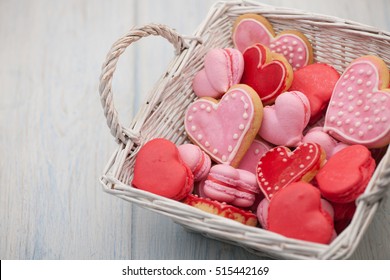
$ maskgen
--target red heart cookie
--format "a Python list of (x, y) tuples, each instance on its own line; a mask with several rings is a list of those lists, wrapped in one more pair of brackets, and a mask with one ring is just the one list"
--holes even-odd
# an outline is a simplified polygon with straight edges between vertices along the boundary
[(150, 141), (143, 145), (139, 151), (136, 158), (134, 170), (134, 177), (132, 181), (132, 185), (137, 188), (143, 190), (159, 195), (176, 200), (181, 200), (191, 193), (193, 188), (193, 175), (190, 169), (181, 159), (177, 148), (174, 143), (162, 138), (158, 138)]
[(291, 183), (299, 181), (309, 182), (316, 174), (321, 167), (325, 159), (325, 154), (321, 146), (315, 143), (306, 143), (299, 146), (292, 152), (287, 147), (281, 146), (273, 148), (267, 152), (261, 157), (257, 166), (257, 181), (262, 191), (267, 199), (271, 200), (275, 193), (279, 191)]
[(290, 65), (283, 56), (276, 54), (272, 54), (266, 46), (259, 44), (255, 44), (245, 50), (243, 54), (244, 60), (244, 71), (240, 82), (250, 86), (255, 90), (264, 104), (270, 104), (275, 100), (277, 96), (289, 89), (293, 78), (293, 71)]
[(335, 86), (326, 115), (325, 120), (324, 130), (340, 141), (350, 144), (360, 144), (370, 148), (375, 148), (387, 145), (390, 141), (390, 106), (389, 71), (384, 61), (375, 56), (363, 56), (353, 61), (344, 72)]
[(272, 50), (270, 51), (283, 55), (291, 65), (294, 71), (313, 62), (313, 52), (311, 44), (304, 34), (295, 30), (287, 30), (280, 33), (276, 36), (276, 35), (270, 22), (265, 18), (256, 14), (245, 14), (239, 17), (238, 17), (234, 24), (232, 36), (234, 46), (242, 52), (247, 48), (257, 43), (263, 44)]
[(340, 76), (336, 69), (329, 65), (324, 63), (316, 63), (305, 66), (294, 72), (294, 78), (289, 91), (299, 91), (306, 95), (309, 100), (311, 112), (310, 121), (311, 125), (320, 119), (328, 104), (332, 94), (334, 87)]
[(254, 90), (248, 86), (244, 85), (236, 85), (231, 88), (222, 98), (219, 102), (212, 98), (202, 98), (197, 100), (190, 105), (187, 110), (184, 123), (187, 134), (193, 143), (197, 145), (208, 154), (215, 162), (228, 164), (236, 168), (250, 146), (258, 131), (262, 120), (262, 105), (258, 96)]
[(269, 205), (268, 214), (268, 230), (278, 233), (290, 238), (294, 238), (302, 240), (326, 244), (330, 243), (333, 235), (334, 226), (331, 216), (322, 208), (321, 195), (318, 189), (310, 184), (303, 182), (297, 182), (289, 185), (275, 194)]

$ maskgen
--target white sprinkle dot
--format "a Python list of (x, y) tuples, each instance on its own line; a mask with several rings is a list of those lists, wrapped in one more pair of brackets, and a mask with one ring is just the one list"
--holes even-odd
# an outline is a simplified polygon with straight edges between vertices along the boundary
[(358, 100), (356, 104), (359, 106), (360, 106), (364, 103), (363, 102), (362, 100)]
[(387, 122), (387, 117), (382, 117), (381, 120), (383, 122)]
[(206, 107), (206, 105), (205, 104), (201, 104), (200, 107), (201, 109), (205, 109)]
[(238, 139), (238, 134), (235, 133), (233, 136), (234, 141), (235, 140)]
[(213, 154), (217, 154), (218, 153), (218, 149), (214, 149), (213, 152)]
[(355, 127), (360, 127), (361, 126), (361, 122), (357, 121), (355, 124)]
[(266, 186), (270, 184), (268, 182), (264, 182), (265, 187)]
[(371, 120), (370, 119), (369, 117), (365, 117), (363, 121), (366, 123), (367, 123)]
[(345, 93), (341, 92), (338, 94), (338, 98), (339, 96), (340, 98), (344, 96), (344, 94)]
[(353, 106), (349, 106), (348, 109), (349, 112), (351, 112), (355, 109), (354, 108)]
[(269, 187), (268, 186), (267, 191), (270, 191), (271, 189), (271, 187)]
[(367, 105), (364, 107), (364, 111), (366, 111), (370, 110), (370, 106)]
[(206, 110), (206, 112), (210, 113), (211, 111), (211, 107), (207, 107)]
[(353, 88), (352, 87), (348, 87), (347, 90), (348, 92), (352, 92)]
[(302, 163), (300, 166), (299, 164), (299, 168), (303, 169), (305, 167)]
[(197, 110), (196, 106), (195, 108), (194, 106), (192, 109), (193, 112), (196, 112)]
[(340, 117), (344, 115), (344, 112), (342, 111), (340, 111), (336, 114)]
[(376, 118), (375, 118), (374, 122), (377, 123), (379, 123), (381, 119), (378, 117)]
[(349, 131), (350, 134), (353, 134), (354, 133), (354, 129), (352, 128), (350, 128)]
[(355, 76), (351, 76), (350, 80), (353, 81), (355, 80)]
[(368, 75), (366, 76), (368, 76), (372, 75), (372, 71), (370, 70), (368, 70), (366, 74)]
[(260, 152), (260, 150), (259, 149), (255, 149), (255, 153), (257, 156)]
[[(291, 58), (295, 57), (294, 56), (294, 53), (290, 53), (289, 56)], [(292, 51), (292, 50), (293, 49), (289, 50)]]
[(357, 82), (358, 85), (361, 85), (363, 83), (362, 79), (358, 79)]
[(359, 137), (363, 137), (364, 136), (364, 132), (363, 131), (359, 131), (358, 133)]
[(335, 124), (339, 127), (343, 126), (342, 125), (342, 121), (339, 121)]
[(331, 116), (329, 119), (332, 124), (336, 119), (336, 117), (335, 116)]
[(245, 112), (243, 115), (244, 120), (245, 119), (249, 119), (247, 118), (249, 117), (247, 113)]
[(285, 158), (282, 159), (283, 162), (287, 162), (287, 159)]
[(367, 87), (371, 86), (372, 82), (371, 81), (367, 81), (366, 85)]
[(240, 124), (239, 127), (240, 130), (243, 130), (245, 128), (244, 124)]
[(232, 152), (233, 149), (231, 145), (229, 145), (228, 148), (228, 152)]
[(209, 147), (210, 145), (210, 144), (207, 140), (205, 143), (205, 147)]
[(196, 130), (196, 126), (192, 126), (191, 129), (191, 131), (195, 131)]
[(368, 125), (367, 129), (370, 130), (374, 129), (373, 128), (373, 125)]
[(227, 159), (227, 158), (224, 154), (222, 157), (222, 161), (226, 161)]
[(311, 158), (312, 157), (308, 156), (307, 155), (306, 160), (310, 160)]
[(372, 96), (371, 92), (370, 94), (369, 92), (366, 96), (367, 99), (370, 99)]
[(303, 50), (300, 46), (297, 50), (299, 52), (303, 52)]
[(298, 43), (295, 39), (292, 43), (293, 45), (297, 45)]
[(274, 188), (276, 191), (279, 190), (279, 186), (275, 186)]
[(338, 104), (338, 108), (339, 106), (340, 108), (344, 106), (344, 103), (343, 102), (339, 102)]
[(345, 124), (347, 124), (347, 125), (351, 122), (351, 118), (350, 120), (349, 118), (345, 120)]
[(281, 183), (285, 183), (286, 181), (286, 179), (282, 179), (281, 182)]
[(295, 174), (296, 173), (292, 172), (291, 171), (290, 176), (294, 176)]
[(189, 120), (191, 122), (193, 119), (192, 115), (191, 117), (190, 115), (188, 118), (188, 122)]
[(197, 138), (198, 140), (202, 140), (203, 136), (200, 134), (198, 134)]

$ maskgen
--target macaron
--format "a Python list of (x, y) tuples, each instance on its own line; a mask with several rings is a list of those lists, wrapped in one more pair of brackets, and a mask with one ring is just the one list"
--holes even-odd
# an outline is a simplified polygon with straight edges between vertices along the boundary
[(198, 97), (210, 97), (218, 99), (232, 86), (240, 82), (244, 69), (244, 61), (242, 53), (238, 50), (233, 48), (216, 48), (211, 50), (205, 55), (204, 62), (204, 68), (196, 74), (193, 80), (193, 90)]
[(185, 164), (190, 168), (194, 176), (194, 181), (197, 182), (202, 180), (206, 178), (208, 174), (211, 167), (211, 161), (210, 157), (197, 146), (192, 144), (181, 144), (178, 148), (180, 155)]
[(219, 164), (212, 167), (203, 187), (204, 194), (209, 198), (217, 201), (229, 203), (229, 204), (244, 208), (252, 206), (255, 201), (257, 195), (260, 191), (256, 181), (256, 176), (249, 171), (237, 169), (229, 165), (223, 164)]
[(190, 169), (181, 158), (178, 149), (174, 143), (164, 138), (157, 138), (149, 141), (141, 147), (137, 154), (135, 162), (132, 185), (137, 188), (146, 191), (168, 198), (175, 200), (183, 200), (193, 189), (193, 184), (194, 180), (193, 175)]
[(365, 190), (374, 172), (376, 164), (374, 159), (372, 158), (371, 153), (364, 145), (352, 145), (343, 149), (332, 156), (320, 170), (317, 174), (315, 178), (322, 196), (332, 202), (343, 203), (351, 202), (357, 199)]
[(195, 207), (203, 211), (223, 217), (239, 222), (245, 225), (252, 226), (257, 226), (257, 219), (255, 214), (250, 211), (244, 210), (225, 203), (223, 203), (207, 198), (198, 197), (198, 196), (190, 194), (186, 198), (183, 202), (188, 205)]

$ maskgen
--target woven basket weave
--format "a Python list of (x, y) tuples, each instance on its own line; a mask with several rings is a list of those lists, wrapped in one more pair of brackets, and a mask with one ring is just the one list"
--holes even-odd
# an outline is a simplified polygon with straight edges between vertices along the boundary
[[(344, 259), (349, 257), (354, 251), (371, 222), (380, 202), (385, 196), (386, 186), (390, 184), (390, 151), (386, 153), (376, 170), (365, 192), (357, 201), (357, 210), (350, 225), (328, 246), (289, 238), (258, 228), (246, 226), (222, 217), (206, 213), (188, 205), (133, 188), (130, 184), (132, 179), (134, 162), (139, 148), (150, 139), (164, 137), (179, 145), (188, 141), (183, 122), (186, 109), (196, 98), (191, 87), (192, 78), (203, 66), (203, 58), (210, 48), (232, 47), (231, 32), (233, 23), (238, 16), (247, 13), (257, 13), (266, 17), (273, 25), (276, 32), (286, 29), (296, 29), (305, 34), (311, 42), (314, 50), (314, 61), (331, 64), (341, 73), (352, 60), (363, 55), (374, 54), (382, 58), (390, 67), (390, 33), (357, 23), (333, 17), (314, 14), (286, 8), (279, 8), (248, 1), (217, 2), (210, 10), (209, 14), (197, 30), (192, 39), (185, 39), (167, 26), (153, 24), (134, 29), (114, 43), (107, 56), (102, 68), (99, 91), (107, 122), (112, 134), (118, 142), (118, 147), (109, 161), (101, 178), (101, 182), (106, 192), (172, 218), (176, 222), (190, 229), (210, 237), (241, 246), (256, 254), (285, 259)], [(150, 35), (163, 36), (176, 48), (176, 55), (167, 70), (152, 90), (129, 127), (122, 126), (118, 119), (118, 115), (113, 103), (113, 94), (111, 90), (112, 79), (119, 57), (131, 43)]]

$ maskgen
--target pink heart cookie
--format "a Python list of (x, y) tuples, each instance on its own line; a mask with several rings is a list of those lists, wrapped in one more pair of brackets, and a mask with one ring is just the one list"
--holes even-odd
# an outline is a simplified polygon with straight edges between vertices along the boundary
[(197, 145), (208, 154), (215, 162), (228, 164), (236, 168), (240, 161), (252, 143), (261, 125), (263, 108), (260, 99), (255, 91), (247, 85), (239, 84), (229, 89), (223, 96), (219, 102), (212, 98), (201, 98), (192, 103), (187, 109), (184, 123), (187, 134), (193, 143)]
[(218, 49), (211, 49), (206, 55), (204, 59), (204, 68), (195, 75), (193, 82), (193, 90), (198, 97), (206, 97), (219, 98), (232, 86), (239, 83), (244, 70), (244, 64), (243, 55), (236, 49), (230, 48)]
[(282, 93), (277, 98), (274, 105), (264, 107), (263, 121), (258, 135), (272, 144), (292, 147), (300, 144), (303, 137), (303, 131), (310, 119), (310, 107), (308, 99), (303, 93), (296, 91)]
[(311, 44), (304, 34), (295, 30), (284, 31), (276, 35), (270, 22), (262, 16), (255, 14), (244, 14), (236, 19), (234, 24), (232, 37), (234, 46), (242, 52), (247, 48), (257, 43), (263, 44), (268, 47), (274, 52), (284, 55), (294, 70), (296, 70), (313, 62), (313, 53)]
[(252, 143), (245, 155), (242, 159), (238, 167), (240, 169), (246, 170), (255, 174), (256, 174), (256, 170), (257, 164), (259, 160), (267, 151), (271, 149), (271, 147), (269, 144), (262, 140), (255, 139)]
[(364, 145), (369, 148), (381, 147), (390, 143), (390, 105), (389, 72), (385, 63), (379, 58), (375, 56), (364, 56), (353, 61), (344, 72), (337, 83), (333, 91), (330, 103), (326, 114), (325, 121), (324, 130), (337, 139), (348, 144), (359, 144)]

